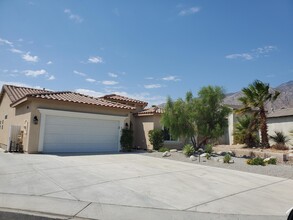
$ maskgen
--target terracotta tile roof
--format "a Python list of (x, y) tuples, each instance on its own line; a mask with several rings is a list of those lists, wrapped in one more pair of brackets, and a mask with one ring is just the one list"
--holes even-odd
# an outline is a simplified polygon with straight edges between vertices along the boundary
[[(51, 91), (46, 90), (23, 87), (16, 86), (10, 85), (3, 85), (2, 91), (5, 90), (7, 94), (12, 102), (12, 103), (26, 96), (26, 95), (33, 94), (43, 93), (45, 92), (49, 93)], [(0, 93), (3, 94), (3, 93), (4, 92)]]
[(60, 101), (78, 103), (92, 105), (108, 107), (114, 108), (127, 109), (134, 110), (135, 108), (130, 106), (115, 102), (113, 102), (106, 100), (102, 98), (96, 98), (77, 93), (72, 92), (68, 91), (55, 92), (51, 91), (34, 89), (22, 87), (13, 86), (9, 85), (4, 85), (3, 87), (9, 96), (12, 102), (12, 105), (17, 105), (17, 104), (27, 100), (29, 98), (34, 98), (52, 100), (56, 100)]
[(286, 108), (284, 109), (280, 109), (270, 112), (267, 117), (269, 118), (284, 117), (293, 116), (293, 108)]
[(135, 114), (137, 116), (144, 116), (158, 114), (162, 114), (164, 112), (163, 108), (162, 108), (155, 106), (156, 107), (152, 107), (144, 110)]
[(134, 99), (119, 95), (113, 94), (109, 94), (111, 95), (107, 95), (103, 96), (104, 99), (116, 101), (121, 101), (133, 103), (142, 104), (146, 106), (148, 103), (146, 102)]

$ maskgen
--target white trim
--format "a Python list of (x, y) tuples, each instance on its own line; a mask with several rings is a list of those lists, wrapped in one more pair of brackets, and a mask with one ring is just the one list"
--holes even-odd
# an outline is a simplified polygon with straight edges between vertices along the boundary
[(49, 109), (37, 109), (40, 111), (41, 115), (41, 120), (39, 120), (40, 125), (39, 144), (38, 148), (38, 152), (42, 152), (43, 151), (44, 139), (46, 120), (46, 115), (55, 116), (71, 117), (75, 118), (96, 119), (119, 121), (118, 138), (118, 144), (117, 149), (119, 152), (121, 148), (120, 143), (121, 131), (124, 126), (124, 123), (127, 118), (127, 116), (121, 116), (109, 115), (90, 113), (73, 112), (69, 111), (51, 110)]

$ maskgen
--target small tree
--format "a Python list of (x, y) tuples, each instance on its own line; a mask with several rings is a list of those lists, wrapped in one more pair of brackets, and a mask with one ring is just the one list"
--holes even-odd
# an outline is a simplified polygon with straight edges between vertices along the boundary
[(170, 133), (172, 137), (176, 139), (181, 137), (182, 138), (190, 139), (194, 147), (196, 147), (196, 137), (195, 139), (196, 131), (196, 125), (194, 117), (195, 114), (194, 105), (193, 106), (194, 101), (193, 96), (191, 92), (186, 93), (186, 98), (185, 100), (181, 99), (174, 101), (169, 97), (168, 97), (167, 101), (161, 121), (164, 126), (164, 127), (168, 128)]
[(162, 130), (160, 129), (153, 129), (155, 130), (150, 130), (148, 136), (149, 136), (149, 140), (152, 145), (154, 150), (159, 150), (162, 146), (163, 148), (164, 140), (164, 135)]
[(195, 100), (194, 107), (196, 113), (195, 116), (195, 120), (197, 125), (197, 129), (200, 140), (199, 145), (206, 145), (209, 140), (213, 140), (218, 138), (224, 135), (225, 129), (228, 125), (227, 117), (231, 111), (229, 107), (222, 105), (225, 95), (222, 87), (216, 86), (206, 86), (201, 89), (198, 93), (198, 98)]
[(133, 131), (130, 129), (122, 129), (122, 133), (120, 141), (121, 146), (123, 151), (131, 151), (133, 142)]

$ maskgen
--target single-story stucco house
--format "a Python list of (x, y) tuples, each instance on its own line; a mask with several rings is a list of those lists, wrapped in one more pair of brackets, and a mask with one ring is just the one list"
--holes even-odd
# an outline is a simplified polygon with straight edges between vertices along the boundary
[[(28, 153), (76, 152), (116, 152), (120, 150), (120, 138), (122, 129), (131, 127), (134, 131), (134, 146), (144, 149), (153, 149), (148, 140), (148, 131), (155, 128), (163, 128), (160, 124), (160, 118), (161, 110), (153, 108), (146, 109), (147, 102), (113, 94), (98, 98), (96, 98), (73, 92), (67, 91), (56, 92), (45, 90), (22, 87), (10, 85), (3, 85), (0, 96), (0, 146), (5, 149), (17, 143), (22, 145), (24, 151)], [(177, 144), (177, 141), (166, 141), (167, 146), (173, 143)]]

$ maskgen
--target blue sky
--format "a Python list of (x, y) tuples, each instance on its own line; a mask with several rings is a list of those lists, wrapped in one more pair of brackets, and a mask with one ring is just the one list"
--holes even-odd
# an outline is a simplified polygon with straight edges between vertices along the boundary
[(115, 93), (147, 101), (151, 104), (159, 104), (165, 101), (168, 95), (175, 99), (184, 96), (188, 90), (197, 93), (200, 88), (207, 85), (216, 85), (223, 86), (227, 93), (238, 91), (256, 79), (269, 83), (273, 87), (293, 79), (293, 1), (287, 0), (231, 0), (213, 1), (131, 0), (62, 1), (40, 0), (0, 0), (0, 84), (7, 83), (56, 90), (67, 90), (79, 92), (94, 96)]

